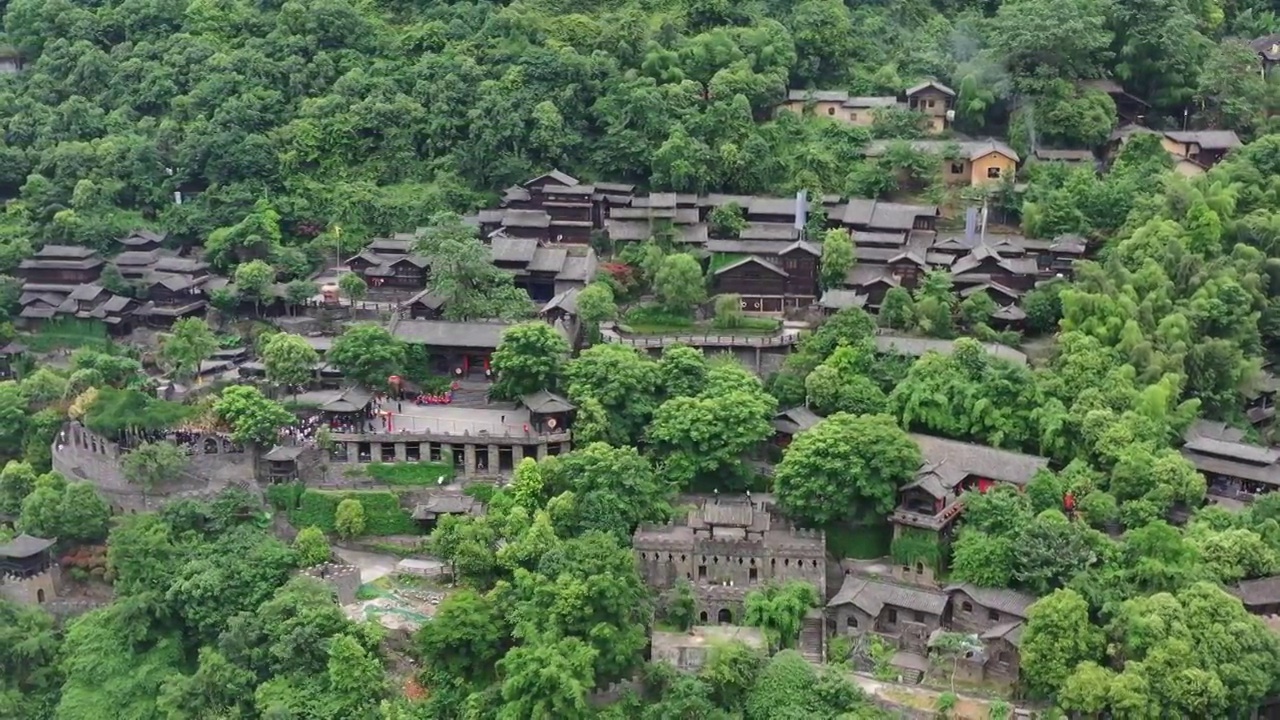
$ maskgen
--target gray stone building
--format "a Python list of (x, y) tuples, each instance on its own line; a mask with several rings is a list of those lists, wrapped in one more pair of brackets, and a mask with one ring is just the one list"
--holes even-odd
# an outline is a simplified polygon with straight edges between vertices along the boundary
[(821, 531), (798, 530), (772, 512), (759, 500), (748, 498), (703, 499), (681, 524), (641, 526), (633, 536), (633, 546), (639, 571), (648, 585), (656, 591), (670, 590), (680, 578), (689, 581), (694, 588), (699, 622), (731, 624), (742, 620), (745, 593), (769, 583), (783, 583), (797, 579), (813, 584), (820, 598), (826, 598), (825, 536)]
[(716, 646), (723, 643), (740, 642), (754, 649), (763, 650), (766, 646), (765, 638), (759, 628), (731, 625), (716, 626), (695, 626), (688, 632), (675, 632), (653, 631), (651, 638), (651, 658), (653, 662), (665, 662), (684, 672), (696, 673), (701, 669)]

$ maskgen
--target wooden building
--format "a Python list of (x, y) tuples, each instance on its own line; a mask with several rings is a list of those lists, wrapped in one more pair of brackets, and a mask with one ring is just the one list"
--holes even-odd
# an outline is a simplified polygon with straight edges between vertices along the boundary
[(21, 261), (16, 274), (27, 283), (75, 286), (94, 282), (98, 280), (105, 262), (93, 249), (79, 246), (57, 245), (45, 245), (30, 258)]
[(917, 151), (939, 156), (942, 176), (946, 183), (980, 186), (1000, 181), (1015, 176), (1020, 159), (1019, 154), (1002, 141), (992, 139), (971, 141), (941, 140), (878, 140), (869, 144), (864, 152), (867, 157), (881, 157), (896, 143), (905, 143)]
[(475, 376), (487, 376), (493, 351), (499, 346), (504, 332), (516, 323), (496, 322), (451, 322), (436, 320), (421, 320), (409, 319), (396, 322), (391, 330), (394, 336), (404, 342), (424, 346), (433, 372), (451, 377), (460, 378)]
[(928, 130), (933, 133), (941, 133), (951, 127), (951, 112), (954, 108), (956, 91), (932, 79), (908, 88), (904, 92), (907, 107), (923, 114), (928, 118)]
[(1271, 492), (1280, 486), (1280, 450), (1244, 442), (1244, 432), (1217, 422), (1197, 421), (1186, 433), (1181, 453), (1206, 477), (1208, 494), (1211, 500), (1233, 507), (1243, 507), (1238, 503), (1249, 503), (1258, 495)]
[(984, 493), (996, 485), (1005, 484), (1023, 488), (1038, 471), (1048, 467), (1048, 458), (920, 434), (911, 434), (921, 451), (922, 463), (913, 480), (899, 490), (899, 504), (890, 517), (896, 538), (910, 527), (948, 535), (955, 520), (963, 510), (963, 494), (970, 490)]

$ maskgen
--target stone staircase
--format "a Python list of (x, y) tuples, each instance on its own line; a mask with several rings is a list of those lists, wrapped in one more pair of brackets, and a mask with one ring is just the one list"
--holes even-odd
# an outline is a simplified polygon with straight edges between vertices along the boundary
[(798, 643), (798, 648), (804, 658), (811, 662), (820, 663), (824, 661), (824, 638), (825, 634), (823, 617), (819, 610), (808, 614), (803, 623)]

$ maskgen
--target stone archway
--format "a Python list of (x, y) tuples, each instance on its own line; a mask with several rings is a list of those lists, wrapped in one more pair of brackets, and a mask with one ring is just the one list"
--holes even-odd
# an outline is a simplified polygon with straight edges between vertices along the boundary
[(733, 622), (732, 611), (728, 608), (722, 608), (718, 611), (717, 618), (717, 622), (721, 624), (732, 624)]
[(708, 612), (704, 610), (699, 613), (699, 621), (702, 623), (707, 623), (709, 619)]

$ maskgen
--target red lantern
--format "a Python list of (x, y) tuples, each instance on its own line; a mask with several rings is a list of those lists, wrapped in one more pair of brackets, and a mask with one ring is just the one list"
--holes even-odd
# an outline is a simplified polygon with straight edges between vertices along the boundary
[(388, 379), (389, 385), (393, 387), (398, 387), (401, 385), (402, 379), (399, 375), (391, 375)]
[(1073, 493), (1067, 492), (1064, 496), (1064, 506), (1066, 510), (1070, 511), (1074, 510), (1075, 506), (1075, 499)]

